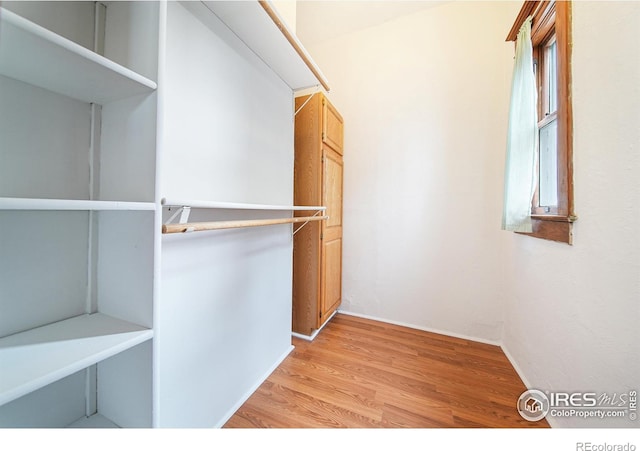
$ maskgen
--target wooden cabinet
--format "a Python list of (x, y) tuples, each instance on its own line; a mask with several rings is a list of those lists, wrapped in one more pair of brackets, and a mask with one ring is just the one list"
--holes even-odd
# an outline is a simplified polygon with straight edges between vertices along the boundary
[(294, 204), (299, 205), (326, 205), (328, 220), (308, 224), (296, 233), (294, 239), (293, 274), (293, 315), (292, 328), (294, 332), (309, 336), (319, 329), (340, 305), (342, 288), (341, 280), (342, 268), (342, 208), (343, 186), (343, 118), (323, 94), (315, 94), (310, 100), (308, 96), (296, 98), (296, 111), (302, 107), (295, 119)]

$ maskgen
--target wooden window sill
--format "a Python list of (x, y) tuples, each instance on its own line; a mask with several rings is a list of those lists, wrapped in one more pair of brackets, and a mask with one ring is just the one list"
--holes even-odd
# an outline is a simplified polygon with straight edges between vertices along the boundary
[(531, 218), (535, 220), (545, 221), (560, 222), (566, 222), (571, 223), (577, 220), (577, 216), (554, 215), (531, 214)]
[(572, 241), (573, 237), (572, 232), (572, 224), (578, 218), (574, 216), (550, 215), (531, 215), (532, 221), (533, 233), (518, 233), (520, 234), (542, 239), (566, 243), (572, 246)]

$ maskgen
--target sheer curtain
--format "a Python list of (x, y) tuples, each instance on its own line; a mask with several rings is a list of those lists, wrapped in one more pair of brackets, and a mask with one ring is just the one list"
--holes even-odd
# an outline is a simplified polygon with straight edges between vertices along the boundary
[(533, 66), (533, 53), (531, 39), (531, 16), (523, 24), (517, 36), (515, 59), (511, 92), (505, 173), (504, 202), (502, 229), (520, 232), (532, 232), (532, 227), (530, 215), (532, 198), (535, 187), (535, 179), (534, 168), (538, 135), (537, 120), (537, 101), (536, 84)]

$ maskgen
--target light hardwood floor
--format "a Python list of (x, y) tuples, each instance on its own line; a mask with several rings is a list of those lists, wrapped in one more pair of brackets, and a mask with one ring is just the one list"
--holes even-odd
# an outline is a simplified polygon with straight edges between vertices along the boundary
[(500, 428), (549, 427), (545, 420), (533, 423), (522, 419), (516, 409), (517, 399), (526, 388), (499, 347), (345, 315), (337, 314), (312, 342), (293, 338), (295, 349), (223, 427), (228, 428), (445, 428), (453, 427)]

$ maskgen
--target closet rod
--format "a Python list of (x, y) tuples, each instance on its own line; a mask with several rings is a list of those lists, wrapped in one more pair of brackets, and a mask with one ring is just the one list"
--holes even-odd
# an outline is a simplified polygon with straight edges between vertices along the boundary
[(225, 221), (200, 222), (177, 224), (164, 224), (162, 227), (162, 233), (164, 234), (214, 230), (263, 226), (314, 221), (325, 220), (329, 218), (328, 216), (307, 216), (305, 217), (297, 217), (273, 219), (247, 220)]

